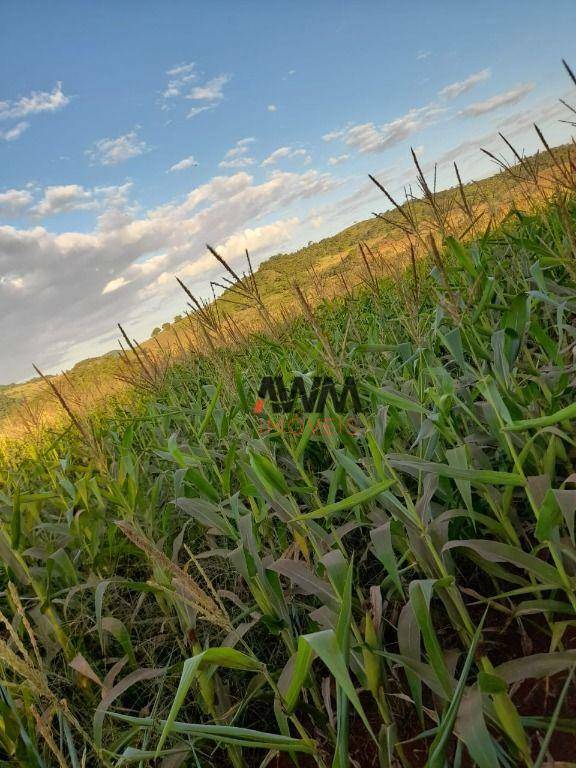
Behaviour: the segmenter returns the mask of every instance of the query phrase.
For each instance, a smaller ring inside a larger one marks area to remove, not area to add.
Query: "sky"
[[[439,187],[454,184],[453,161],[457,162],[464,179],[479,178],[497,170],[479,148],[505,153],[499,130],[528,153],[540,146],[532,124],[536,121],[553,145],[568,141],[575,129],[561,121],[571,116],[557,99],[576,100],[576,92],[560,62],[563,57],[576,68],[576,4],[571,0],[536,2],[369,1],[189,0],[60,1],[2,0],[0,7],[0,384],[31,378],[33,362],[49,374],[70,367],[79,360],[116,349],[118,320],[138,340],[185,308],[185,297],[174,278],[179,275],[196,295],[210,296],[210,281],[221,275],[221,268],[205,250],[208,242],[233,264],[242,267],[246,247],[256,264],[275,253],[288,252],[333,233],[387,206],[367,175],[372,172],[395,195],[415,180],[409,152],[412,146],[429,172],[437,162]]]

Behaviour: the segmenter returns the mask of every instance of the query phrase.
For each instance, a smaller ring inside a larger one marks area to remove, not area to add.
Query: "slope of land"
[[[259,265],[254,276],[258,292],[269,313],[278,322],[302,310],[293,290],[295,278],[312,305],[348,292],[373,279],[402,270],[408,258],[408,243],[405,233],[397,227],[403,223],[403,212],[410,206],[416,217],[431,217],[430,227],[438,226],[436,212],[430,212],[422,201],[386,211],[385,218],[373,217],[355,224],[332,236],[308,245],[293,253],[275,255]],[[438,192],[435,196],[439,210],[453,211],[451,215],[462,216],[462,193],[477,216],[481,225],[487,226],[488,221],[497,222],[514,206],[525,207],[528,194],[531,205],[540,202],[551,193],[554,185],[550,178],[558,162],[564,163],[570,155],[571,145],[554,148],[554,158],[545,152],[513,164],[509,172],[500,171],[490,178]],[[122,393],[132,378],[125,376],[122,359],[112,354],[81,361],[63,375],[50,377],[60,392],[82,413]],[[64,413],[46,382],[37,377],[25,383],[0,386],[0,433],[15,434],[59,421]],[[195,319],[164,323],[163,330],[141,345],[150,355],[157,356],[159,352],[176,358],[186,348],[204,349],[206,340]],[[252,301],[247,306],[229,289],[216,302],[220,320],[228,330],[217,343],[228,342],[244,332],[252,331],[262,325],[261,313],[255,311]],[[536,176],[540,178],[540,188],[536,195],[532,192]],[[390,201],[382,194],[382,208],[390,208]],[[420,178],[419,195],[425,197]],[[194,306],[188,305],[194,315]],[[223,322],[229,316],[232,322]]]

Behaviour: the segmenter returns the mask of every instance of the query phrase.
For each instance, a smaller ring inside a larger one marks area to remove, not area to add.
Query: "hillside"
[[[385,218],[372,217],[354,224],[338,233],[293,252],[274,255],[259,265],[254,274],[259,294],[271,315],[281,321],[293,311],[302,310],[295,299],[293,283],[297,275],[298,283],[313,304],[347,292],[377,275],[388,274],[403,265],[406,257],[407,241],[398,224],[402,222],[402,213],[394,209],[382,194],[382,210],[386,210]],[[557,162],[564,162],[571,152],[571,145],[554,148],[555,160],[547,153],[538,154],[512,165],[508,171],[500,171],[489,178],[464,185],[463,190],[456,186],[436,193],[438,210],[452,211],[458,206],[462,193],[484,222],[500,220],[513,204],[523,208],[526,198],[526,183],[530,186],[535,175],[541,177],[540,198],[550,194],[552,187],[547,177]],[[112,351],[106,356],[91,358],[78,363],[64,374],[50,377],[58,388],[83,411],[122,391],[127,383],[116,378],[122,371],[121,359]],[[20,431],[22,410],[26,424],[58,418],[62,412],[45,382],[36,377],[25,383],[0,386],[0,432],[14,433]],[[163,330],[140,344],[154,356],[160,349],[172,356],[180,355],[183,346],[196,345],[201,349],[205,341],[194,323],[181,320],[164,324]],[[262,320],[252,307],[243,307],[231,290],[223,292],[215,304],[222,318],[231,317],[236,331],[255,329]],[[431,215],[423,202],[403,203],[402,210],[409,208],[417,218]],[[365,276],[365,262],[359,247],[360,242],[367,245],[374,275]],[[424,196],[420,184],[419,195]],[[183,306],[187,299],[183,293]]]

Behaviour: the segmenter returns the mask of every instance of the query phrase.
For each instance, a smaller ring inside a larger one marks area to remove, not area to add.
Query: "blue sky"
[[[37,2],[4,0],[0,7],[0,225],[0,383],[29,378],[32,361],[51,372],[115,347],[115,321],[121,321],[139,339],[148,336],[152,328],[182,310],[184,303],[173,276],[178,274],[201,296],[219,272],[203,246],[208,240],[235,263],[248,246],[256,261],[335,232],[384,206],[366,175],[371,171],[397,194],[413,177],[408,156],[414,146],[426,168],[438,160],[440,184],[453,184],[451,164],[456,159],[466,179],[486,175],[492,168],[478,148],[500,149],[499,129],[528,152],[538,147],[531,124],[536,119],[553,144],[568,140],[572,129],[559,121],[568,116],[556,99],[576,97],[559,59],[576,62],[576,7],[573,2],[410,2],[150,2]]]

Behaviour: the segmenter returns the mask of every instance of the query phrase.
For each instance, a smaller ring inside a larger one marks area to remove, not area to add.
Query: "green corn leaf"
[[[214,410],[219,399],[223,384],[222,378],[218,383],[216,387],[213,395],[210,402],[203,420],[199,428],[198,433],[199,437],[203,435],[206,430],[214,412]]]
[[[469,469],[469,459],[468,452],[465,445],[460,445],[445,452],[446,457],[450,466],[466,470]],[[455,482],[468,511],[472,514],[473,510],[471,487],[470,480],[459,479],[455,478]]]
[[[553,532],[557,530],[562,521],[562,512],[558,503],[553,489],[548,489],[538,512],[538,518],[535,533],[536,538],[541,542],[548,541],[552,538]]]
[[[474,685],[464,693],[459,708],[455,726],[456,733],[465,745],[475,765],[481,768],[496,768],[500,765],[493,739],[486,725],[483,709],[482,692]]]
[[[396,482],[392,479],[383,481],[356,493],[342,500],[319,508],[311,512],[296,517],[296,520],[303,520],[325,518],[338,514],[359,505],[367,503],[373,500],[382,493],[390,488]]]
[[[341,596],[341,606],[336,631],[336,638],[344,663],[348,668],[350,657],[350,638],[352,615],[352,594],[353,560],[348,566]],[[337,736],[335,753],[332,764],[333,768],[347,768],[349,761],[349,698],[345,689],[337,683],[336,691],[337,709]]]
[[[560,589],[565,585],[557,569],[538,558],[510,545],[499,542],[487,540],[455,540],[444,545],[443,551],[455,548],[469,548],[488,561],[497,563],[507,562],[525,570],[538,578],[544,583],[555,583]]]
[[[456,689],[448,707],[440,723],[435,737],[428,754],[427,768],[444,768],[447,748],[454,729],[454,724],[458,715],[461,722],[469,717],[468,704],[462,709],[461,704],[466,688],[466,684],[470,670],[475,659],[476,650],[479,643],[486,614],[485,613],[473,636]],[[481,768],[491,768],[498,765],[495,750],[484,723],[484,729],[489,737],[483,749],[487,754],[491,751],[492,762],[487,762],[483,757],[481,762],[474,758]],[[480,716],[482,716],[481,709],[481,697],[480,700]]]
[[[227,668],[255,672],[261,671],[265,665],[233,648],[220,647],[222,648],[211,648],[186,660],[184,663],[180,680],[171,708],[161,733],[157,747],[157,752],[161,750],[169,734],[191,686],[201,670],[207,666],[219,666]]]
[[[529,419],[515,421],[503,427],[507,431],[523,431],[531,429],[538,429],[552,426],[564,421],[573,421],[576,417],[576,402],[551,414]]]
[[[468,481],[476,485],[487,485],[523,486],[527,483],[522,476],[514,473],[486,470],[468,469],[425,460],[402,454],[392,454],[388,456],[391,466],[412,474],[421,472],[435,474],[439,476]]]
[[[370,536],[376,555],[385,567],[401,597],[404,598],[404,593],[402,583],[400,578],[395,554],[392,546],[391,523],[389,520],[388,522],[370,531]]]
[[[251,748],[256,748],[313,754],[315,750],[315,744],[312,740],[299,739],[279,734],[270,733],[246,728],[226,725],[198,724],[175,721],[170,726],[172,733],[183,735],[195,740],[208,740],[224,744],[231,744]],[[145,729],[156,727],[166,728],[167,720],[157,720],[151,717],[138,717],[110,712],[110,716],[115,719]],[[157,749],[150,753],[154,756],[161,754]]]
[[[536,654],[505,662],[494,668],[494,674],[510,684],[530,678],[539,678],[551,676],[564,671],[576,664],[576,649],[562,652]]]
[[[453,681],[448,669],[431,619],[430,608],[431,597],[434,586],[434,580],[414,580],[410,582],[409,593],[413,609],[430,663],[447,696],[451,696],[453,692]]]
[[[272,496],[276,493],[283,495],[289,495],[289,490],[283,475],[267,456],[257,453],[253,451],[249,451],[249,458],[252,469],[264,487]]]
[[[415,401],[396,391],[389,388],[377,388],[367,384],[366,388],[375,394],[380,402],[395,408],[400,411],[404,411],[427,415],[427,411],[422,405]]]

